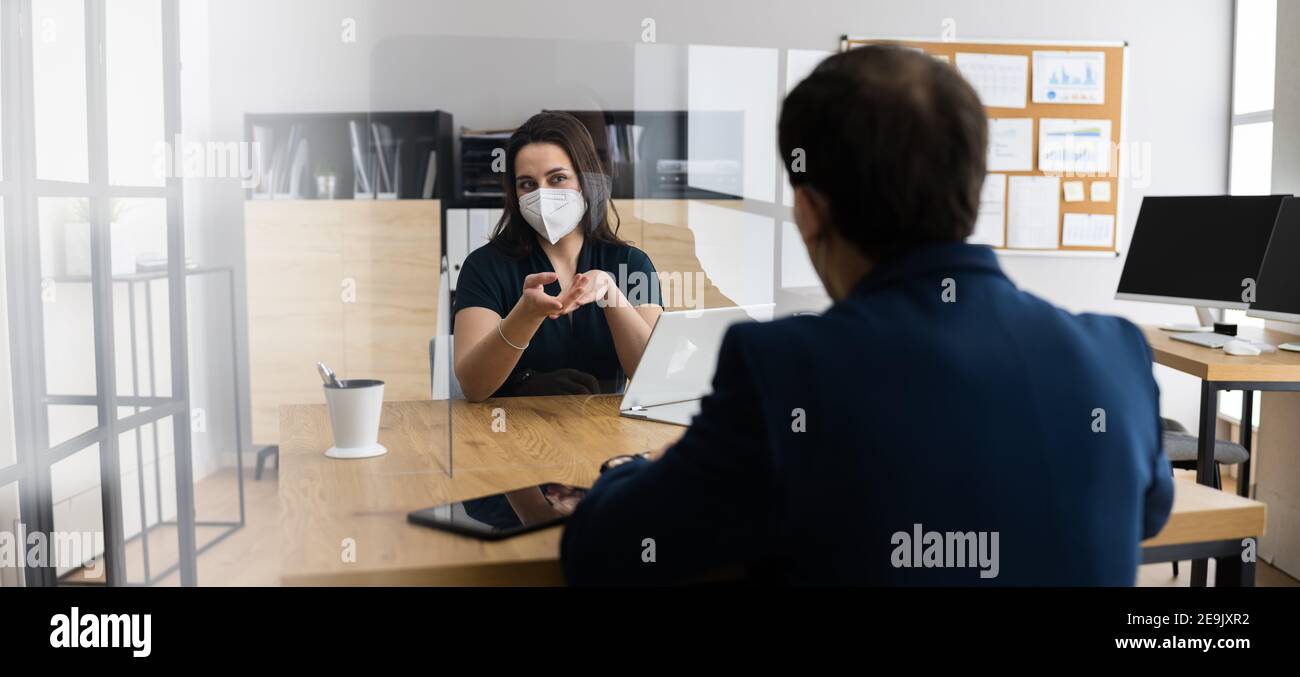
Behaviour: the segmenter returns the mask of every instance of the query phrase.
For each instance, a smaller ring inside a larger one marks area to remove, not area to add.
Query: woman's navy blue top
[[[539,373],[565,369],[574,369],[592,375],[598,381],[602,392],[620,392],[627,378],[620,365],[604,309],[595,304],[586,304],[567,316],[544,320],[516,365],[516,375],[523,369]],[[456,288],[455,311],[470,307],[484,307],[504,318],[522,297],[523,281],[529,274],[555,271],[541,246],[533,246],[527,255],[516,259],[490,243],[470,252],[462,266]],[[632,305],[660,304],[659,278],[649,256],[634,246],[595,241],[588,237],[580,250],[575,271],[581,273],[599,269],[609,273]],[[492,395],[497,397],[512,395],[512,377]],[[562,292],[557,280],[545,286],[545,291],[554,297]]]

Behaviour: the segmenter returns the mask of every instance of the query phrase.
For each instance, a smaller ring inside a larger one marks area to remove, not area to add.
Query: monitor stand
[[[1223,309],[1198,306],[1196,308],[1198,320],[1212,327],[1214,333],[1234,337],[1238,336],[1238,325],[1221,321],[1226,314]],[[1242,339],[1249,343],[1256,346],[1264,353],[1274,353],[1279,348],[1291,351],[1300,352],[1300,344],[1285,344],[1281,346],[1274,346],[1265,342],[1251,339]]]
[[[1237,336],[1238,328],[1237,324],[1227,323],[1222,321],[1226,314],[1222,309],[1199,306],[1197,306],[1196,310],[1198,318],[1202,325],[1212,327],[1214,333],[1232,336]]]
[[[1212,331],[1221,316],[1221,311],[1207,307],[1197,306],[1195,309],[1199,324],[1170,324],[1159,327],[1164,331],[1174,333],[1206,333]]]
[[[1196,306],[1195,311],[1201,326],[1211,327],[1220,322],[1224,314],[1221,309],[1202,306]]]

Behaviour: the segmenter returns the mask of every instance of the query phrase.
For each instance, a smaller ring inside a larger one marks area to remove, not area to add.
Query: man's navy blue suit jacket
[[[723,340],[711,393],[685,435],[657,461],[623,464],[601,477],[570,519],[562,539],[565,576],[574,584],[682,582],[740,567],[766,579],[808,584],[953,585],[1133,585],[1139,560],[1139,541],[1159,531],[1170,513],[1173,491],[1170,465],[1162,452],[1158,397],[1149,349],[1140,330],[1123,318],[1066,312],[1014,287],[987,247],[955,243],[921,247],[879,265],[825,314],[733,326]],[[985,536],[983,565],[966,545],[979,534]]]

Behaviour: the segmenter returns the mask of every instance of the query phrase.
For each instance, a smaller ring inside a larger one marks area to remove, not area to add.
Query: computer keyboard
[[[1222,348],[1226,343],[1235,338],[1224,334],[1209,332],[1195,332],[1193,333],[1185,333],[1173,334],[1170,338],[1174,340],[1182,341],[1209,348],[1216,349]]]

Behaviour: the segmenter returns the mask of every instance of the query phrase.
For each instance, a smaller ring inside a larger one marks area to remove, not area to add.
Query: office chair
[[[279,449],[278,445],[270,445],[260,449],[257,453],[256,460],[255,477],[255,481],[261,480],[266,462],[269,458],[273,458],[277,474],[279,469]]]
[[[1174,468],[1195,470],[1197,466],[1198,438],[1190,433],[1186,428],[1176,421],[1162,417],[1162,434],[1164,450]],[[1249,450],[1237,443],[1227,440],[1216,439],[1214,449],[1213,488],[1222,489],[1221,482],[1220,466],[1241,464],[1249,460],[1250,455]],[[1249,477],[1240,477],[1239,482],[1243,483],[1242,489],[1248,487]],[[1174,576],[1178,576],[1179,571],[1178,561],[1173,561]],[[1238,494],[1245,495],[1249,492],[1239,490]]]
[[[1162,418],[1163,442],[1165,452],[1174,468],[1195,470],[1197,465],[1197,456],[1198,438],[1190,433],[1185,427],[1172,419]],[[1241,445],[1228,440],[1216,439],[1214,451],[1213,486],[1217,489],[1221,489],[1220,465],[1237,465],[1249,460],[1250,452]],[[1240,482],[1248,482],[1250,478],[1241,478]]]

